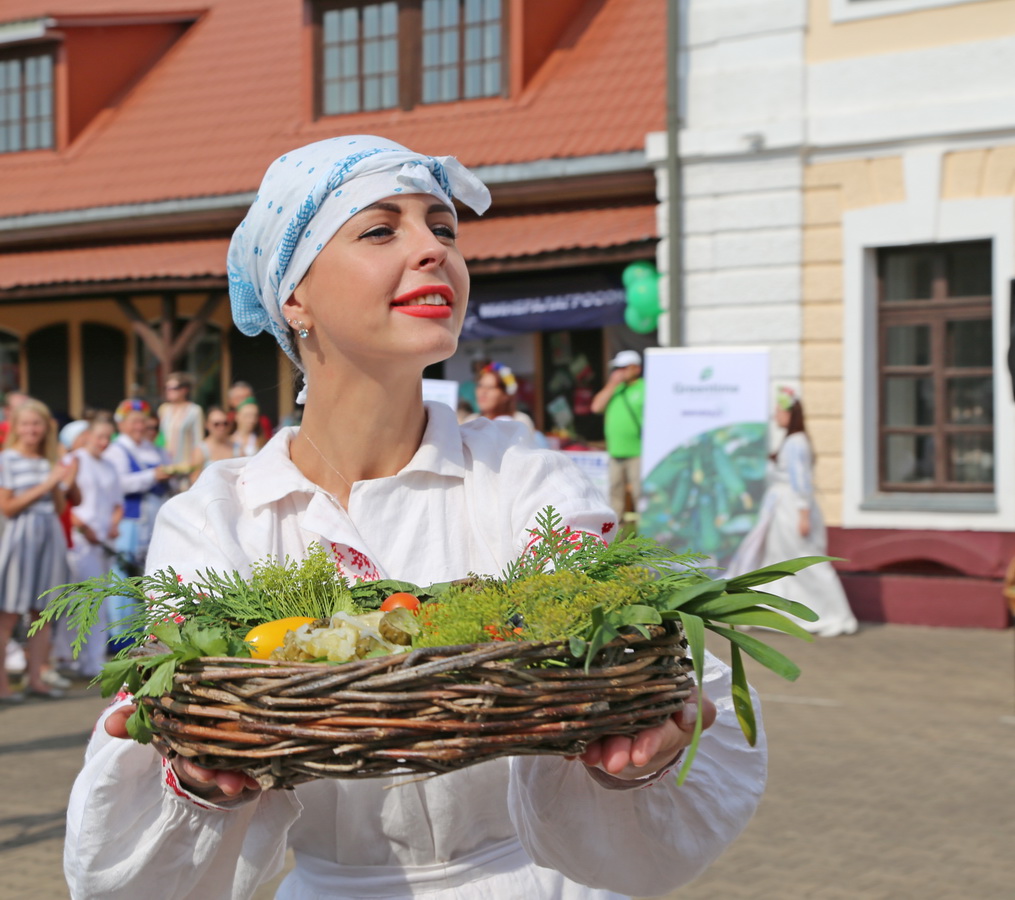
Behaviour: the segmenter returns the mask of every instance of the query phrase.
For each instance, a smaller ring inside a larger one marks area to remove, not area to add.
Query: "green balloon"
[[[658,317],[660,312],[658,282],[657,278],[645,279],[637,281],[627,288],[626,294],[628,307],[635,310],[641,317]]]
[[[622,273],[622,282],[625,288],[630,288],[635,282],[649,278],[655,279],[658,278],[658,273],[654,264],[648,261],[640,260],[631,263],[625,267]]]
[[[640,315],[631,305],[625,308],[624,318],[626,325],[633,331],[640,334],[646,334],[652,332],[656,328],[658,320],[658,313],[654,316],[646,316]]]

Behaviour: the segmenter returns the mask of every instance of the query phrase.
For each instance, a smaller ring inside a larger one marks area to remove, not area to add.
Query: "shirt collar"
[[[304,475],[291,460],[290,445],[300,429],[296,427],[288,427],[279,430],[258,454],[252,457],[245,467],[241,479],[246,501],[254,508],[276,502],[293,493],[317,494],[321,489]],[[410,461],[394,478],[400,478],[412,472],[424,472],[446,477],[464,478],[465,466],[462,438],[455,412],[445,404],[437,402],[426,402],[427,424],[421,444]]]

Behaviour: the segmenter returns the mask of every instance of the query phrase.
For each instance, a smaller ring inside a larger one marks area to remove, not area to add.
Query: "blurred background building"
[[[818,456],[817,477],[850,598],[860,618],[1004,627],[1009,617],[998,584],[1015,547],[1015,462],[1009,352],[1015,270],[1015,0],[203,0],[0,0],[0,390],[27,389],[67,418],[90,406],[110,407],[131,391],[155,398],[170,370],[187,369],[198,379],[197,400],[215,401],[236,378],[249,381],[272,419],[293,411],[292,374],[270,338],[244,339],[229,323],[224,251],[268,161],[295,146],[337,134],[378,133],[432,154],[455,154],[492,186],[494,206],[483,219],[463,215],[460,242],[473,274],[472,306],[458,355],[428,374],[468,383],[476,362],[496,357],[520,375],[523,401],[544,431],[564,424],[591,441],[603,434],[588,406],[616,350],[660,344],[769,347],[774,381],[799,389]],[[639,333],[625,326],[624,267],[652,259],[663,274],[659,332]]]

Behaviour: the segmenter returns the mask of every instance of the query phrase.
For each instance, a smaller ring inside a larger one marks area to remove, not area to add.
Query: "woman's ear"
[[[282,305],[282,313],[284,318],[289,322],[291,327],[297,327],[292,324],[297,322],[310,323],[310,316],[306,306],[303,301],[304,291],[302,290],[303,286],[302,280],[292,294]]]

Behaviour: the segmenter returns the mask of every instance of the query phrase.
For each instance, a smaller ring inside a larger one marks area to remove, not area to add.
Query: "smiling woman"
[[[172,567],[185,582],[210,569],[250,574],[253,560],[303,558],[313,543],[327,548],[336,571],[351,580],[401,579],[430,585],[474,574],[496,576],[529,547],[540,510],[552,504],[567,529],[607,542],[615,532],[615,517],[583,474],[562,454],[535,448],[525,428],[484,418],[460,426],[450,406],[422,401],[422,371],[455,351],[468,300],[470,278],[456,242],[456,199],[482,213],[490,202],[487,188],[452,158],[421,155],[384,139],[363,135],[318,142],[272,162],[247,217],[234,234],[228,260],[234,321],[249,336],[267,329],[304,374],[302,427],[283,429],[252,458],[223,460],[208,467],[191,490],[170,500],[160,513],[147,564],[149,572]],[[707,726],[690,777],[681,789],[665,774],[691,741],[695,711],[689,706],[659,727],[593,742],[580,760],[545,755],[502,758],[419,782],[395,777],[302,783],[293,791],[260,791],[244,774],[203,768],[125,739],[129,696],[103,715],[69,805],[66,867],[73,898],[134,898],[158,891],[162,896],[247,897],[280,869],[286,845],[296,850],[296,867],[279,888],[279,898],[473,898],[593,900],[665,893],[692,879],[734,839],[753,813],[765,781],[764,731],[753,749],[743,743],[730,695],[730,670],[710,656],[704,672],[711,697],[699,699]]]

